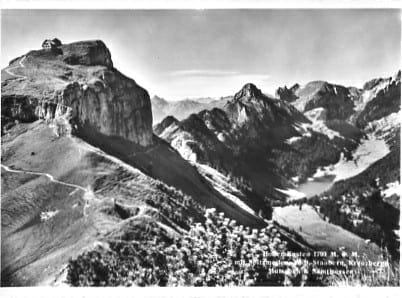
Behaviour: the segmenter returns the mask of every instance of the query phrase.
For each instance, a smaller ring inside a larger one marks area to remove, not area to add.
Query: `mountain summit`
[[[252,135],[256,135],[257,131],[262,132],[268,130],[272,130],[273,127],[281,125],[291,125],[294,121],[309,122],[306,118],[290,104],[268,96],[262,93],[254,84],[248,83],[242,87],[242,89],[235,94],[232,100],[227,102],[223,109],[225,110],[229,117],[236,126],[242,127],[245,125],[252,129]]]
[[[246,83],[240,91],[236,93],[234,97],[234,101],[245,100],[250,100],[254,98],[260,98],[264,96],[260,89],[258,89],[255,85],[251,83]]]
[[[150,98],[148,92],[131,79],[125,76],[113,67],[110,52],[101,40],[77,42],[63,45],[54,48],[31,51],[24,55],[11,61],[9,66],[3,71],[2,94],[2,132],[14,124],[14,120],[28,122],[38,119],[45,119],[57,124],[59,131],[75,131],[79,133],[89,134],[98,133],[109,136],[118,136],[144,146],[150,145],[152,141],[152,118]]]

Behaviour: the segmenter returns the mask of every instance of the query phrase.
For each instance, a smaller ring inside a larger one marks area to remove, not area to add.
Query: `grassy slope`
[[[81,190],[74,192],[72,187],[56,184],[44,176],[7,172],[2,170],[2,267],[2,285],[35,285],[54,281],[50,277],[55,275],[67,261],[98,240],[114,237],[131,237],[137,228],[137,223],[133,224],[131,218],[141,222],[140,218],[145,218],[161,225],[171,232],[180,231],[179,226],[190,217],[201,218],[201,211],[195,207],[182,207],[181,203],[175,203],[181,196],[160,188],[161,183],[143,174],[137,170],[129,170],[96,153],[83,141],[74,137],[56,137],[51,128],[40,121],[30,124],[20,124],[13,128],[10,134],[2,137],[2,164],[17,169],[48,173],[58,180],[90,188],[94,197],[86,206],[87,195]],[[261,221],[249,216],[231,204],[221,199],[209,185],[204,185],[202,177],[173,150],[162,142],[155,150],[157,154],[146,153],[129,158],[130,162],[140,168],[145,167],[150,160],[154,161],[153,176],[179,187],[183,187],[183,191],[192,195],[206,205],[215,206],[236,218],[242,223],[249,223],[254,226]],[[113,206],[113,198],[128,211],[129,219],[117,213]],[[47,221],[40,221],[41,212],[52,211],[60,211],[55,216]],[[179,221],[175,221],[171,214],[180,209]],[[156,199],[166,202],[161,205],[154,205]]]
[[[59,269],[58,267],[67,260],[67,256],[73,255],[95,237],[92,219],[83,217],[83,191],[78,191],[72,194],[73,188],[54,183],[44,176],[40,176],[6,172],[2,170],[2,278],[2,284],[28,285],[35,284],[43,277]],[[85,175],[78,175],[72,180],[71,175],[75,168],[82,168],[76,173],[82,172],[85,167],[85,158],[80,158],[65,138],[54,139],[51,129],[40,124],[32,124],[29,129],[16,136],[7,136],[2,139],[2,163],[12,167],[51,173],[60,180],[73,182],[80,181],[85,185]],[[60,211],[53,219],[41,223],[40,212],[58,210]],[[62,255],[67,249],[69,254]],[[73,208],[76,203],[80,207]],[[31,152],[36,152],[32,157]]]
[[[54,274],[68,258],[77,254],[82,249],[101,236],[112,231],[116,228],[116,218],[104,216],[99,210],[103,209],[111,204],[116,187],[104,191],[99,188],[99,194],[95,194],[96,200],[91,201],[86,208],[85,204],[83,191],[78,191],[72,194],[73,188],[53,183],[47,177],[21,174],[12,174],[2,171],[2,285],[33,285]],[[117,166],[103,159],[91,152],[85,151],[67,137],[56,138],[51,129],[43,124],[37,122],[28,126],[28,130],[16,136],[9,136],[2,139],[2,163],[16,168],[49,173],[61,181],[94,187],[98,178],[103,178],[102,187],[117,185],[106,177],[110,176],[119,181],[118,175],[122,175]],[[143,206],[143,192],[137,191],[128,197],[133,205]],[[42,223],[39,217],[41,211],[60,210],[54,218]],[[148,188],[158,193],[156,186],[151,184],[146,177],[131,177],[141,185],[146,184]],[[33,157],[30,152],[37,152]],[[85,208],[87,216],[83,217]]]

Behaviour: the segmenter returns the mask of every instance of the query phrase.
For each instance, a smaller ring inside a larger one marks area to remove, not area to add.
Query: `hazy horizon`
[[[273,94],[278,87],[296,83],[303,84],[315,80],[323,80],[348,86],[362,87],[363,83],[374,78],[391,76],[400,69],[401,45],[401,12],[397,9],[376,9],[310,10],[306,9],[282,10],[263,9],[257,10],[238,10],[6,10],[2,10],[1,21],[1,58],[2,68],[7,66],[10,60],[33,49],[39,49],[43,39],[57,37],[64,43],[90,39],[101,39],[109,47],[115,67],[128,76],[132,78],[152,95],[157,95],[168,100],[176,100],[199,97],[219,97],[232,95],[248,82],[255,83],[263,92]]]

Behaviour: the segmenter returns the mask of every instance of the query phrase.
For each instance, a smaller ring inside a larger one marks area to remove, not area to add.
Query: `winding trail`
[[[6,69],[5,70],[6,73],[19,79],[26,79],[27,77],[25,76],[16,74],[10,70],[13,70],[20,67],[23,68],[25,68],[25,64],[24,66],[23,62],[26,58],[26,56],[23,56],[22,59],[20,59],[17,66],[10,67]]]
[[[89,190],[79,185],[64,182],[56,179],[51,175],[47,173],[38,172],[32,171],[20,170],[12,169],[9,167],[5,165],[1,164],[1,167],[5,170],[9,172],[17,173],[30,174],[40,176],[46,176],[50,181],[66,186],[71,187],[82,190],[85,192]]]
[[[50,181],[64,186],[75,188],[75,190],[68,195],[71,195],[78,190],[82,190],[84,193],[84,197],[85,203],[83,209],[83,214],[85,218],[87,215],[86,210],[90,205],[90,201],[96,198],[94,194],[90,189],[89,187],[85,188],[79,185],[74,184],[61,181],[54,178],[51,174],[40,172],[12,169],[5,165],[1,164],[1,168],[9,172],[16,173],[28,174],[47,177]]]

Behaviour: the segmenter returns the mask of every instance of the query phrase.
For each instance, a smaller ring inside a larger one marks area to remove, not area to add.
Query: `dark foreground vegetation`
[[[234,221],[224,217],[223,213],[216,214],[215,209],[207,209],[205,222],[192,224],[188,232],[178,237],[170,237],[156,224],[145,225],[142,219],[134,240],[124,236],[119,239],[111,239],[102,243],[95,249],[85,252],[76,258],[69,261],[67,272],[67,282],[73,286],[284,286],[312,286],[352,284],[383,285],[397,284],[399,279],[395,270],[389,267],[383,267],[373,274],[372,269],[363,267],[357,270],[348,263],[354,257],[339,254],[332,256],[316,256],[314,252],[292,251],[288,250],[288,243],[283,240],[275,225],[271,223],[265,228],[257,230],[239,225]],[[317,274],[320,269],[342,270],[341,272],[327,275]],[[331,260],[334,264],[322,267],[319,262],[327,262]],[[385,257],[379,256],[379,260],[387,261]],[[335,265],[337,261],[342,261],[342,265]]]

